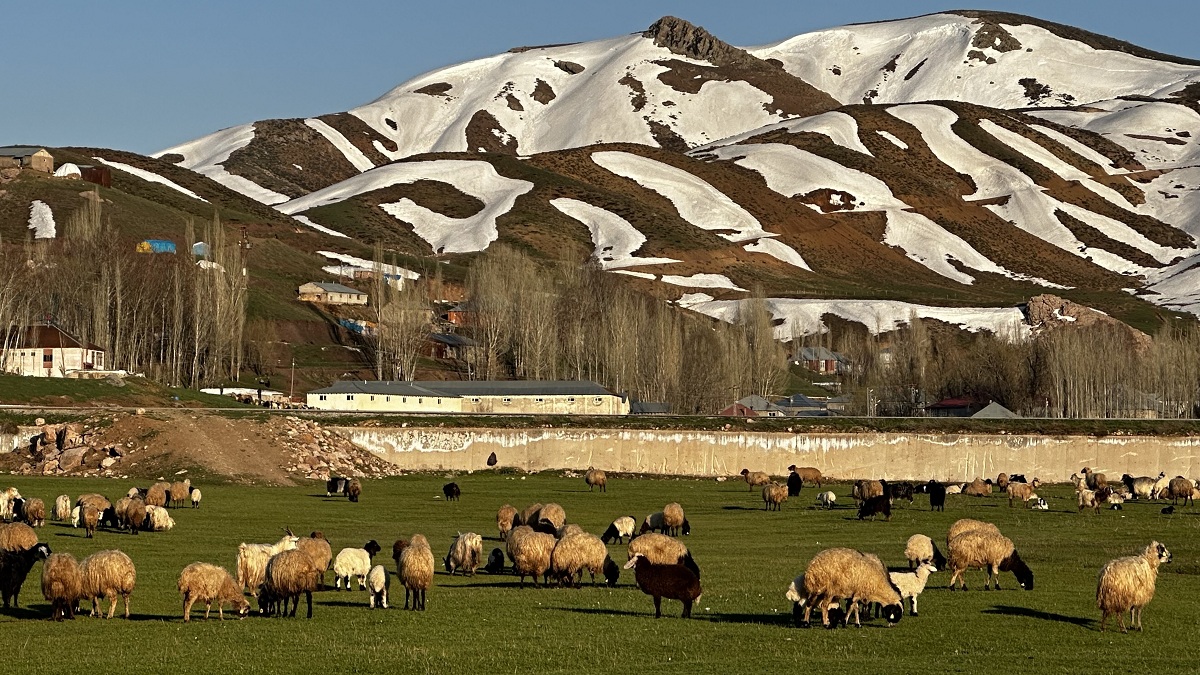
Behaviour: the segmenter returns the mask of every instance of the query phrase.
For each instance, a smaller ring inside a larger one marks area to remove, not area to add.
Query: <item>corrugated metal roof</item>
[[[434,333],[429,336],[432,340],[454,347],[465,347],[476,346],[476,343],[471,339],[461,335],[444,333]]]
[[[308,392],[314,394],[355,394],[359,393],[382,395],[437,396],[448,398],[471,396],[521,396],[558,395],[599,396],[613,394],[597,383],[588,381],[537,381],[517,380],[513,381],[425,381],[403,382],[368,381],[339,381],[327,388]]]
[[[19,338],[14,333],[12,348],[17,349],[44,349],[57,348],[71,349],[76,348],[97,351],[103,351],[102,347],[89,343],[85,344],[55,326],[39,324],[27,327]],[[21,329],[13,329],[15,333]]]

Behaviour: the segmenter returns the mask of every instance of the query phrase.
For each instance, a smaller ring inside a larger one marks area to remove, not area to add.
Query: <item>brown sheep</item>
[[[397,576],[406,589],[405,609],[409,609],[409,594],[412,593],[412,609],[422,611],[426,610],[426,592],[432,585],[434,573],[434,558],[429,544],[426,538],[420,534],[414,534],[409,541],[409,545],[402,551]]]
[[[318,589],[323,590],[325,586],[324,581],[325,571],[329,569],[333,556],[330,544],[320,532],[314,532],[308,537],[299,538],[296,543],[296,549],[306,553],[313,561],[320,573],[318,580]]]
[[[409,543],[408,539],[398,539],[394,541],[392,552],[393,550],[392,557],[399,571],[400,560],[403,550],[408,547]]]
[[[76,502],[76,506],[84,507],[91,506],[101,513],[112,507],[112,503],[107,498],[100,494],[96,493],[89,493],[80,496]]]
[[[860,625],[859,608],[862,603],[880,603],[889,626],[899,621],[903,612],[901,594],[891,581],[887,569],[876,556],[847,548],[831,548],[819,552],[810,562],[804,573],[803,585],[804,607],[803,624],[808,625],[813,607],[819,607],[822,612],[822,623],[829,627],[829,608],[831,603],[846,600],[850,601],[849,613],[853,613],[856,625]]]
[[[1029,501],[1036,497],[1033,485],[1026,483],[1008,483],[1006,489],[1008,496],[1010,509],[1013,505],[1015,500],[1019,500],[1026,506],[1028,506]]]
[[[217,605],[220,619],[223,620],[223,605],[228,604],[243,617],[249,612],[249,604],[243,594],[242,590],[225,569],[208,563],[196,562],[184,568],[177,583],[177,587],[183,597],[183,619],[185,623],[190,621],[191,608],[195,602],[204,602],[206,611],[204,617],[207,621],[213,602]]]
[[[654,533],[640,535],[630,540],[627,549],[627,555],[629,559],[638,554],[645,556],[651,563],[664,565],[673,564],[682,564],[693,570],[696,575],[700,576],[699,569],[686,546],[677,540],[665,535]]]
[[[504,504],[498,510],[496,517],[496,521],[501,541],[506,539],[509,531],[513,528],[516,521],[519,515],[515,508],[508,504]]]
[[[874,497],[883,496],[884,492],[882,482],[877,480],[859,480],[855,482],[852,492],[852,497],[859,506],[864,502]]]
[[[41,585],[44,598],[50,602],[52,607],[52,620],[61,621],[65,618],[74,619],[75,606],[82,597],[82,580],[78,563],[74,557],[68,553],[52,553],[43,563]]]
[[[513,560],[514,573],[520,577],[520,586],[523,590],[525,576],[531,576],[534,587],[538,586],[537,576],[543,576],[543,581],[548,582],[548,572],[550,565],[552,552],[558,541],[551,535],[539,532],[521,532],[518,536],[514,536],[520,528],[514,528],[514,533],[510,533],[509,546],[510,555]]]
[[[635,572],[635,581],[641,591],[653,597],[655,608],[655,618],[661,618],[661,600],[664,598],[680,600],[683,604],[682,618],[690,618],[693,603],[701,597],[702,591],[699,576],[683,565],[656,565],[640,554],[636,554],[625,566],[626,569],[633,568]]]
[[[608,578],[608,585],[614,586],[618,577],[610,575],[615,571],[619,572],[609,556],[605,544],[600,538],[588,533],[580,533],[561,538],[551,552],[550,569],[563,585],[574,585],[577,589],[581,586],[584,571],[588,571],[595,586],[597,573],[605,573]]]
[[[45,504],[43,500],[39,498],[31,498],[25,501],[23,512],[23,520],[32,527],[41,527],[45,525],[46,511]]]
[[[1094,490],[1098,490],[1108,486],[1105,474],[1093,472],[1089,467],[1085,467],[1081,470],[1084,475],[1085,481],[1088,488]]]
[[[566,519],[565,510],[559,505],[555,503],[550,503],[543,506],[538,513],[538,518],[536,522],[530,524],[537,531],[555,535],[566,524]]]
[[[753,492],[754,488],[771,482],[770,476],[765,472],[758,471],[752,472],[745,468],[740,473],[749,486],[749,491]]]
[[[774,482],[763,487],[762,496],[765,510],[781,510],[781,504],[788,499],[787,487]]]
[[[1033,590],[1033,573],[1021,559],[1011,540],[997,533],[981,530],[970,530],[954,536],[948,543],[947,566],[953,573],[949,583],[950,590],[954,589],[956,580],[961,580],[961,590],[967,590],[964,572],[969,569],[983,569],[988,575],[984,589],[988,589],[993,581],[999,591],[999,571],[1012,571],[1023,589]]]
[[[1001,472],[998,476],[995,482],[996,487],[1001,491],[1006,491],[1006,490],[1010,482],[1009,474]]]
[[[814,467],[798,467],[792,464],[788,469],[800,476],[801,480],[805,483],[814,483],[821,488],[823,477],[821,471]]]
[[[10,524],[0,524],[0,551],[23,551],[31,549],[38,544],[37,534],[30,526],[24,523],[12,523]]]
[[[962,494],[973,496],[984,496],[992,494],[992,485],[979,477],[963,488]]]
[[[148,506],[162,507],[166,507],[168,500],[168,491],[171,486],[169,483],[159,482],[151,486],[147,492],[144,501]]]
[[[271,557],[267,565],[262,592],[268,607],[276,603],[281,603],[281,616],[295,617],[301,593],[305,595],[307,603],[307,618],[312,619],[312,592],[316,590],[323,573],[311,556],[297,548],[283,551]],[[289,599],[293,604],[289,615],[288,610]]]
[[[663,529],[663,533],[674,535],[678,535],[681,528],[685,528],[686,519],[682,506],[677,503],[673,502],[664,506],[662,513],[663,515],[662,521]]]
[[[349,501],[357,503],[360,499],[362,488],[361,482],[357,477],[349,481],[346,488],[346,494],[349,500]]]
[[[1106,563],[1100,570],[1097,585],[1097,606],[1102,611],[1101,632],[1105,632],[1108,616],[1116,614],[1122,633],[1127,632],[1123,616],[1125,610],[1131,613],[1131,626],[1142,631],[1141,618],[1143,609],[1154,596],[1159,564],[1171,562],[1172,556],[1165,546],[1153,540],[1140,555],[1119,558]]]
[[[190,482],[190,478],[186,480],[172,483],[168,489],[169,506],[174,507],[181,507],[185,505],[190,496],[191,489]]]
[[[79,565],[82,582],[82,598],[90,600],[92,607],[90,616],[104,615],[99,606],[102,598],[107,598],[110,604],[107,618],[112,619],[116,609],[118,595],[124,599],[124,618],[129,619],[129,609],[130,597],[136,583],[136,571],[132,560],[124,553],[118,550],[107,550],[95,553],[83,560]]]
[[[1172,504],[1176,504],[1178,499],[1182,499],[1185,506],[1191,502],[1193,493],[1196,487],[1191,481],[1181,476],[1177,476],[1169,481],[1166,495],[1172,499]]]
[[[100,518],[100,512],[91,506],[84,506],[81,513],[82,517],[82,522],[84,526],[86,538],[93,538]]]
[[[965,518],[962,518],[953,523],[949,529],[946,540],[948,545],[950,540],[962,533],[973,530],[978,530],[1000,534],[1000,530],[993,523]]]
[[[585,482],[589,487],[589,492],[598,486],[602,493],[606,491],[607,479],[604,471],[589,467],[585,475]]]
[[[540,509],[544,506],[540,503],[536,503],[523,510],[520,514],[519,520],[514,520],[514,525],[524,525],[532,527],[538,522]]]

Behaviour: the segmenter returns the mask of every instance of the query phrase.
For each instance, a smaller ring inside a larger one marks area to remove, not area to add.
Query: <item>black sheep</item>
[[[792,471],[787,479],[788,497],[795,497],[801,495],[802,485],[802,480],[798,473]]]
[[[1009,478],[1009,483],[1027,483],[1026,477],[1022,474],[1012,474]]]
[[[327,497],[331,497],[335,494],[344,494],[347,486],[347,479],[342,477],[330,477],[327,481]]]
[[[890,521],[891,513],[891,503],[889,498],[886,494],[869,498],[863,502],[858,511],[858,517],[861,521],[869,515],[873,521],[877,515],[881,514],[885,516],[885,520]]]
[[[635,582],[642,592],[653,597],[657,618],[661,618],[661,602],[663,598],[679,600],[683,603],[682,618],[690,618],[693,603],[700,597],[702,592],[699,576],[684,565],[655,565],[640,554],[634,554],[633,558],[626,564],[625,569],[633,568],[635,572]]]
[[[946,490],[945,486],[935,480],[930,480],[926,487],[930,500],[931,510],[944,511],[944,507],[946,496]]]
[[[483,569],[490,574],[499,574],[503,572],[505,567],[505,555],[503,550],[499,548],[494,548],[489,555],[487,563]]]
[[[45,560],[51,553],[50,547],[42,542],[29,549],[20,551],[6,551],[0,552],[0,593],[3,599],[3,608],[10,608],[10,600],[13,607],[19,607],[18,594],[26,578],[34,563],[40,560]]]
[[[902,483],[888,484],[888,490],[887,495],[894,499],[904,499],[911,503],[914,501],[914,489],[911,483]]]
[[[459,486],[456,483],[452,482],[443,486],[442,490],[447,501],[455,501],[459,500],[461,493]]]
[[[616,587],[620,574],[620,568],[610,557],[606,557],[602,567],[603,574],[604,574],[607,586],[612,587]]]

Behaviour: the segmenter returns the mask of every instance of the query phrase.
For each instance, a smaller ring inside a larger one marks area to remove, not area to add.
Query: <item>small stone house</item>
[[[52,174],[54,170],[54,163],[53,156],[44,148],[25,146],[6,146],[0,148],[0,168],[10,167],[25,168]]]
[[[338,283],[310,282],[298,287],[298,297],[300,301],[330,304],[355,305],[366,305],[368,301],[368,294]]]

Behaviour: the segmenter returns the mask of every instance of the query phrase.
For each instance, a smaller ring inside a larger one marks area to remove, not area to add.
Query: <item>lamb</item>
[[[1144,476],[1135,478],[1128,474],[1123,474],[1122,478],[1122,482],[1128,490],[1134,499],[1151,499],[1156,479]]]
[[[589,491],[593,491],[595,487],[599,487],[602,493],[606,491],[607,480],[605,471],[595,469],[589,466],[584,478],[586,483],[589,487]]]
[[[881,514],[885,516],[885,520],[890,522],[891,512],[891,499],[883,495],[879,495],[863,500],[858,511],[858,519],[862,520],[869,515],[874,522],[876,515]]]
[[[39,543],[34,546],[24,550],[8,550],[0,551],[0,594],[3,600],[3,607],[8,610],[11,601],[13,607],[19,606],[18,595],[32,567],[37,561],[44,560],[52,553],[49,546],[43,543]]]
[[[344,495],[347,487],[348,479],[341,477],[335,477],[331,476],[327,481],[327,492],[326,494],[327,498],[331,497],[336,494]]]
[[[626,569],[634,568],[636,584],[643,593],[653,596],[655,608],[655,618],[661,618],[661,598],[680,600],[683,604],[682,618],[690,618],[693,603],[701,597],[702,592],[699,575],[684,565],[676,564],[657,564],[650,562],[643,554],[634,554],[625,566]]]
[[[538,522],[539,513],[543,506],[540,502],[531,505],[521,512],[519,519],[514,521],[514,525],[524,525],[532,527]]]
[[[388,593],[390,585],[390,579],[386,570],[383,565],[375,565],[369,572],[367,576],[367,589],[369,593],[369,608],[374,609],[378,603],[384,609],[388,609]]]
[[[146,509],[147,515],[146,526],[148,530],[157,532],[168,531],[173,528],[176,523],[165,507],[154,507],[147,505]]]
[[[323,571],[318,568],[310,556],[302,551],[294,548],[278,553],[270,558],[266,570],[262,593],[268,607],[276,603],[281,603],[281,616],[295,617],[301,593],[305,595],[307,603],[307,618],[312,619],[312,592],[316,590]],[[289,599],[293,605],[289,615],[288,610]]]
[[[946,560],[930,537],[922,534],[914,534],[906,541],[905,556],[909,563],[911,569],[923,563],[931,563],[939,569],[945,566]]]
[[[513,527],[515,521],[519,515],[515,508],[508,504],[504,504],[499,509],[496,516],[496,521],[501,541],[506,539],[509,532]]]
[[[331,546],[322,533],[314,531],[309,537],[298,538],[296,542],[296,549],[307,553],[321,573],[318,580],[318,586],[319,590],[324,590],[324,572],[329,569],[333,556]]]
[[[148,490],[144,500],[147,506],[166,507],[168,499],[168,491],[171,486],[169,483],[159,482],[152,485]]]
[[[792,465],[787,468],[804,482],[809,483],[815,483],[817,487],[821,487],[823,478],[820,470],[814,467],[799,467]]]
[[[169,505],[172,507],[182,507],[191,494],[190,478],[180,482],[176,482],[171,485],[169,489]]]
[[[601,536],[601,540],[606,544],[615,540],[619,543],[625,543],[624,538],[632,539],[636,525],[636,520],[630,516],[623,516],[617,518],[612,522]]]
[[[663,533],[674,536],[679,534],[682,528],[683,534],[687,534],[691,529],[687,527],[683,509],[680,504],[673,502],[664,506],[662,513]]]
[[[949,541],[947,566],[954,571],[948,587],[953,591],[955,582],[961,579],[962,590],[967,590],[964,572],[968,569],[984,569],[988,575],[985,590],[989,589],[991,582],[995,581],[997,590],[1000,589],[998,572],[1003,571],[1012,571],[1021,587],[1028,591],[1033,589],[1033,573],[1021,559],[1011,540],[996,532],[976,529],[967,531],[957,535]]]
[[[686,546],[677,540],[665,535],[652,533],[638,536],[630,541],[627,550],[627,554],[630,559],[636,554],[640,554],[646,557],[652,563],[662,565],[681,564],[689,568],[699,577],[700,571]]]
[[[442,489],[444,497],[446,501],[459,501],[461,494],[461,490],[455,481],[444,485]]]
[[[39,498],[31,498],[25,501],[22,515],[22,519],[29,525],[33,527],[41,527],[45,525],[45,505],[43,500]]]
[[[578,589],[581,585],[584,571],[589,571],[594,586],[597,573],[604,573],[608,586],[615,586],[620,572],[609,556],[605,544],[600,538],[588,533],[582,533],[565,537],[559,540],[551,552],[550,570],[564,586],[573,584]]]
[[[78,563],[74,557],[68,553],[51,553],[43,563],[41,585],[44,598],[52,604],[52,620],[74,619],[75,606],[82,597],[82,580]]]
[[[509,545],[509,554],[513,561],[514,574],[520,576],[520,588],[523,588],[525,576],[531,576],[534,587],[538,586],[537,577],[541,574],[544,582],[548,582],[548,574],[553,550],[557,544],[557,540],[552,536],[543,532],[523,532],[516,538],[510,536]]]
[[[184,567],[178,580],[177,587],[183,598],[183,619],[185,623],[190,622],[191,608],[195,602],[203,602],[206,608],[204,619],[208,619],[213,602],[217,605],[220,619],[223,620],[223,606],[229,604],[232,610],[236,610],[240,617],[244,617],[249,611],[249,604],[243,595],[241,586],[235,583],[230,574],[223,568],[206,563],[196,562]]]
[[[563,527],[566,521],[565,510],[559,505],[555,503],[550,503],[541,507],[538,513],[536,522],[531,525],[536,531],[554,535]]]
[[[962,484],[952,484],[945,486],[946,495],[954,495],[961,494],[963,491],[965,486]]]
[[[13,520],[13,507],[15,500],[22,498],[17,488],[10,487],[0,493],[0,518],[5,522],[9,522]]]
[[[1095,491],[1086,489],[1077,490],[1078,508],[1081,513],[1085,508],[1091,508],[1094,512],[1098,513],[1100,509],[1101,503],[1097,498]]]
[[[1010,508],[1013,507],[1014,500],[1020,500],[1024,505],[1028,506],[1028,502],[1032,499],[1036,498],[1033,485],[1026,483],[1009,483],[1006,490],[1008,495]]]
[[[459,533],[452,544],[447,555],[444,559],[445,570],[453,576],[458,569],[462,569],[467,576],[474,576],[476,570],[480,563],[482,556],[482,537],[475,533]]]
[[[827,509],[831,509],[835,508],[836,496],[832,491],[826,491],[818,494],[816,501],[817,504]]]
[[[1165,498],[1165,493],[1169,485],[1170,480],[1166,477],[1165,472],[1160,472],[1158,479],[1155,482],[1151,489],[1151,498],[1155,500]]]
[[[340,589],[344,578],[347,591],[351,590],[350,577],[357,577],[359,590],[365,588],[366,577],[372,566],[373,556],[381,550],[380,545],[374,540],[370,540],[361,548],[343,548],[334,560],[333,569],[335,576],[335,589]]]
[[[1101,568],[1097,584],[1097,606],[1102,612],[1100,631],[1105,632],[1107,619],[1111,615],[1116,615],[1122,634],[1127,632],[1123,616],[1125,610],[1131,613],[1130,626],[1142,631],[1141,617],[1144,608],[1154,597],[1158,569],[1161,563],[1171,563],[1172,555],[1163,544],[1153,540],[1144,550],[1141,555],[1124,557],[1110,561]]]
[[[860,480],[855,482],[852,492],[852,497],[855,503],[859,505],[870,498],[883,495],[883,485],[880,481],[872,480]]]
[[[1173,506],[1179,499],[1183,499],[1183,505],[1188,505],[1196,486],[1189,480],[1181,476],[1177,476],[1169,481],[1166,496],[1171,497]]]
[[[948,488],[932,478],[926,485],[926,491],[929,495],[931,511],[944,511],[945,499],[948,492]]]
[[[985,496],[991,494],[992,488],[991,484],[977,477],[974,481],[962,489],[962,494],[973,496]]]
[[[765,510],[781,510],[782,502],[787,500],[789,491],[787,487],[774,482],[763,487],[762,492],[762,497]]]
[[[499,574],[504,571],[505,563],[505,556],[504,551],[499,548],[494,548],[489,555],[487,563],[483,569],[490,574]]]
[[[69,495],[59,495],[56,499],[52,518],[57,521],[66,521],[70,519],[70,513],[72,508],[72,504]]]
[[[918,617],[917,598],[923,591],[930,575],[938,569],[932,562],[922,562],[914,572],[890,572],[889,576],[893,585],[900,591],[902,606],[904,598],[910,598],[910,615]]]
[[[758,471],[752,472],[744,468],[740,473],[749,486],[749,491],[753,492],[754,488],[760,486],[765,485],[771,482],[770,476],[765,472]]]
[[[412,593],[412,609],[424,611],[426,607],[426,592],[432,585],[434,573],[433,568],[434,563],[432,553],[426,538],[420,534],[414,534],[408,547],[402,552],[398,572],[398,576],[405,588],[405,609],[409,609],[409,594]],[[548,535],[535,534],[529,536],[540,536],[554,539]]]
[[[13,523],[9,524],[0,524],[0,551],[22,551],[31,549],[38,544],[38,538],[36,533],[29,525],[22,523]]]
[[[202,498],[202,494],[200,488],[192,488],[189,495],[191,502],[192,508],[199,508]]]
[[[805,627],[803,612],[808,599],[803,595],[805,574],[801,574],[793,579],[785,593],[785,597],[793,603],[793,621],[797,627]],[[830,602],[826,607],[830,617],[830,627],[845,626],[845,614],[841,607],[840,602]]]
[[[900,620],[903,611],[901,593],[892,582],[886,569],[878,557],[847,548],[831,548],[819,552],[810,562],[804,574],[803,589],[805,610],[802,625],[808,625],[813,607],[821,607],[823,625],[829,627],[829,604],[849,599],[856,626],[860,626],[860,603],[878,603],[882,606],[883,614],[889,625],[893,625]]]
[[[82,561],[79,566],[82,583],[82,598],[90,600],[92,605],[90,616],[103,615],[99,605],[102,598],[107,598],[110,604],[107,618],[111,619],[115,613],[118,595],[124,600],[124,618],[129,619],[129,609],[130,597],[136,585],[136,570],[132,561],[126,554],[118,550],[105,550],[93,554]]]
[[[299,538],[289,532],[275,544],[240,544],[235,564],[239,588],[248,589],[253,597],[257,598],[259,589],[264,583],[266,568],[271,557],[283,551],[295,549]]]
[[[358,502],[360,498],[362,490],[361,481],[357,478],[355,478],[350,480],[346,487],[345,493],[350,502]]]

